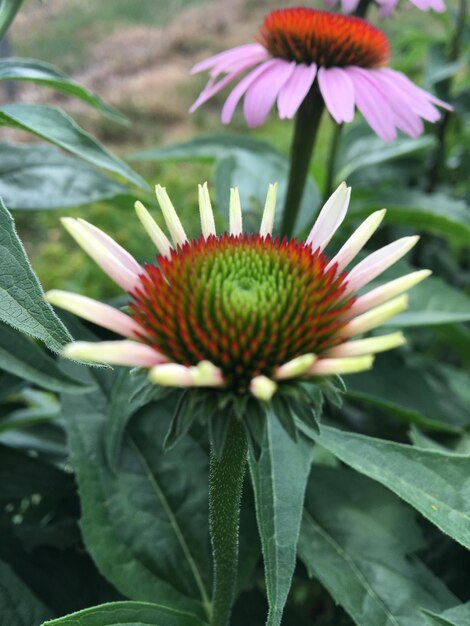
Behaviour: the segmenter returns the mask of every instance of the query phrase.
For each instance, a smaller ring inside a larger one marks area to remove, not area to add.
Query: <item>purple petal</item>
[[[252,61],[240,66],[237,70],[231,72],[217,82],[215,82],[214,78],[210,78],[206,86],[194,103],[190,106],[189,112],[192,113],[208,100],[224,88],[245,71],[251,68],[254,64]]]
[[[397,127],[405,133],[412,137],[417,137],[424,132],[424,125],[421,119],[403,96],[400,90],[395,89],[394,86],[389,84],[387,80],[383,78],[380,70],[370,70],[369,73],[370,80],[387,100],[390,107],[393,111],[395,115],[395,123]]]
[[[278,107],[279,115],[281,119],[291,119],[296,113],[309,91],[315,79],[317,68],[316,64],[307,65],[303,64],[296,64],[294,72],[280,90],[277,103]]]
[[[197,64],[192,68],[191,73],[193,74],[219,66],[225,66],[229,69],[231,63],[248,58],[254,55],[263,53],[267,56],[267,52],[264,47],[256,43],[254,44],[249,44],[230,49],[207,58]]]
[[[340,68],[328,68],[321,67],[318,72],[318,79],[320,90],[324,99],[326,107],[334,119],[339,123],[352,121],[354,116],[355,101],[353,84],[346,71]]]
[[[238,85],[233,90],[228,97],[223,107],[221,115],[222,123],[226,124],[230,122],[233,116],[233,114],[238,103],[252,83],[268,69],[278,62],[274,59],[270,59],[259,66],[242,79]]]
[[[354,85],[355,98],[357,107],[361,112],[368,123],[377,135],[387,142],[389,142],[396,138],[395,117],[387,101],[369,80],[367,75],[368,71],[361,68],[349,67],[346,70]]]
[[[352,13],[357,7],[359,3],[359,0],[341,0],[342,10],[346,13]]]
[[[265,70],[250,86],[247,91],[244,101],[244,115],[250,128],[258,127],[264,123],[277,98],[280,91],[286,82],[294,72],[295,66],[295,62],[289,62],[279,59],[277,59],[274,65]]]

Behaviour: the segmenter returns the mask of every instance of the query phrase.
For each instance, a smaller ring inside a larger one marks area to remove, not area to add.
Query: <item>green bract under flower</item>
[[[171,252],[170,258],[158,257],[158,265],[146,265],[141,284],[132,295],[135,301],[131,306],[134,319],[145,331],[141,339],[167,356],[172,361],[188,366],[208,360],[221,369],[227,387],[242,394],[248,391],[251,380],[258,375],[273,376],[277,367],[299,356],[309,353],[320,354],[338,343],[338,330],[346,324],[345,314],[355,299],[350,296],[343,296],[345,290],[344,275],[337,273],[335,264],[326,269],[329,261],[321,252],[302,242],[273,239],[269,236],[225,234],[220,237],[212,236],[189,242]]]

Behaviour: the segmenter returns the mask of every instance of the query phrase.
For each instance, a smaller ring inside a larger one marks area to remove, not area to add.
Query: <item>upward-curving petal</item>
[[[127,292],[132,292],[140,283],[140,277],[144,272],[143,268],[134,260],[136,264],[135,270],[129,268],[125,262],[126,256],[121,252],[125,252],[117,243],[113,242],[117,248],[110,246],[108,241],[94,235],[94,231],[86,228],[82,222],[72,218],[61,218],[62,223],[66,229],[87,254],[97,263],[106,274]]]
[[[321,251],[326,247],[336,231],[343,221],[346,215],[349,204],[351,189],[343,182],[330,197],[322,208],[318,217],[306,241],[306,245],[310,245],[313,251],[319,248]]]

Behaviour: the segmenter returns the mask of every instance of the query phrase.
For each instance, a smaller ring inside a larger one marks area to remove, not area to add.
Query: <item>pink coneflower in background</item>
[[[333,374],[345,374],[371,368],[374,354],[400,345],[405,341],[401,333],[353,339],[374,329],[407,307],[406,291],[430,274],[426,269],[393,280],[362,295],[356,293],[406,254],[416,243],[418,237],[404,237],[368,255],[349,271],[345,271],[381,223],[386,210],[376,211],[366,219],[331,259],[324,250],[346,216],[351,190],[343,183],[327,201],[305,242],[272,237],[275,208],[276,185],[269,188],[259,234],[243,234],[239,193],[235,188],[231,190],[229,231],[217,236],[207,185],[199,187],[199,197],[202,237],[189,241],[165,189],[157,187],[156,192],[173,244],[165,235],[141,203],[136,203],[137,215],[158,249],[156,263],[142,266],[110,237],[84,220],[67,218],[62,221],[70,234],[107,274],[129,294],[130,315],[80,295],[52,290],[47,295],[49,302],[126,337],[122,340],[99,342],[75,342],[65,347],[63,354],[69,358],[148,368],[150,380],[156,384],[179,387],[212,387],[268,401],[284,380],[306,380]]]
[[[413,5],[422,11],[427,11],[432,10],[440,13],[445,12],[446,8],[443,0],[409,0]],[[352,13],[356,11],[360,0],[325,0],[325,5],[332,7],[336,5],[339,2],[342,11],[346,13]],[[391,15],[395,9],[398,3],[398,0],[375,0],[379,8],[379,15],[382,17],[387,17]]]
[[[352,122],[356,106],[373,130],[385,141],[391,141],[396,137],[398,129],[415,138],[424,131],[423,119],[435,123],[441,116],[435,105],[450,109],[448,105],[415,85],[403,74],[385,66],[389,60],[389,44],[386,35],[362,19],[308,8],[290,8],[271,12],[266,18],[257,36],[258,43],[240,46],[213,56],[197,64],[193,69],[193,73],[210,70],[210,81],[189,110],[194,111],[205,102],[235,80],[241,78],[226,100],[221,113],[222,123],[229,123],[240,100],[244,97],[243,110],[248,126],[255,127],[263,124],[276,102],[280,119],[293,118],[311,89],[318,89],[330,114],[338,123]]]

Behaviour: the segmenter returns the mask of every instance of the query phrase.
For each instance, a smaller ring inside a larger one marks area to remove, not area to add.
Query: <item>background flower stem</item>
[[[435,126],[435,130],[437,141],[437,145],[430,162],[428,166],[426,186],[425,189],[427,193],[433,192],[441,176],[446,154],[446,137],[450,119],[452,113],[446,110],[439,121]],[[455,27],[451,35],[448,55],[447,59],[449,64],[458,60],[460,56],[465,33],[468,10],[467,0],[459,0],[459,4],[455,21]],[[454,76],[450,76],[436,85],[439,96],[447,101],[451,99],[450,98]]]
[[[293,231],[303,195],[310,164],[321,117],[324,107],[323,99],[316,85],[305,98],[296,115],[293,141],[291,146],[290,161],[290,169],[288,185],[281,225],[281,237],[290,237]]]
[[[211,626],[228,626],[235,593],[238,569],[239,521],[240,509],[244,475],[247,459],[247,441],[245,432],[242,424],[239,420],[232,418],[222,456],[217,457],[214,451],[211,451],[209,484],[209,505],[210,527],[214,567]]]
[[[328,156],[326,170],[326,174],[324,192],[323,196],[324,202],[328,199],[332,192],[333,188],[336,166],[337,154],[343,127],[343,125],[334,122],[334,127],[333,129],[328,152]]]

